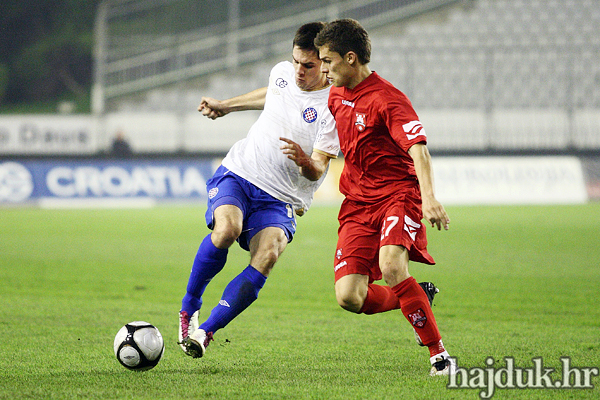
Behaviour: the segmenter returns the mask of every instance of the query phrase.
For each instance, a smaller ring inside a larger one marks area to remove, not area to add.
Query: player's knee
[[[273,267],[277,261],[279,257],[279,251],[275,248],[266,248],[268,249],[263,249],[255,255],[256,262],[266,268],[270,271]]]
[[[237,229],[231,226],[227,226],[229,227],[225,227],[213,230],[211,237],[213,243],[216,247],[221,249],[228,248],[234,243],[241,233],[241,229]]]
[[[268,275],[285,249],[287,244],[287,237],[281,229],[268,228],[261,231],[250,240],[251,265],[254,267],[266,276]]]
[[[380,264],[380,268],[382,273],[382,277],[385,282],[392,287],[410,277],[408,270],[405,266],[396,264],[387,264],[389,265]]]
[[[365,299],[361,297],[358,292],[354,291],[340,290],[336,290],[336,298],[339,305],[344,309],[351,312],[359,313],[362,307]]]
[[[379,260],[379,266],[384,280],[388,285],[392,287],[410,277],[408,269],[409,257],[408,250],[402,246],[384,246],[380,249]]]

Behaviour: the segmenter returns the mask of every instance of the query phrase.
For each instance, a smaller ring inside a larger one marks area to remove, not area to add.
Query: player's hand
[[[208,97],[202,97],[200,105],[198,107],[198,111],[202,113],[205,116],[213,120],[217,118],[221,117],[229,113],[229,112],[225,106],[221,101]]]
[[[310,166],[311,162],[311,158],[304,152],[300,145],[291,140],[286,138],[280,137],[279,139],[285,143],[280,148],[285,155],[290,159],[294,161],[299,167],[306,167]]]
[[[431,225],[431,227],[437,226],[437,230],[441,230],[442,226],[445,230],[448,230],[450,221],[449,217],[441,203],[434,198],[432,199],[423,199],[422,207],[424,219],[428,221]]]

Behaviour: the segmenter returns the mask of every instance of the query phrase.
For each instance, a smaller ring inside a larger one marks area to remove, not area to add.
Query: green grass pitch
[[[253,305],[216,336],[203,359],[197,360],[184,356],[177,345],[177,315],[197,246],[206,234],[202,206],[161,206],[146,210],[44,210],[32,208],[0,209],[0,399],[167,399],[479,399],[477,389],[447,389],[448,378],[429,378],[428,351],[415,345],[412,330],[399,311],[370,316],[350,314],[337,306],[333,290],[333,260],[337,230],[336,207],[316,207],[298,221],[300,227]],[[516,366],[530,367],[534,357],[542,357],[545,367],[560,368],[560,357],[569,356],[574,366],[600,367],[600,203],[565,206],[447,207],[452,220],[450,232],[428,231],[430,252],[439,264],[432,266],[411,263],[411,272],[418,281],[432,281],[442,289],[433,308],[448,351],[465,367],[486,367],[485,359],[492,356],[500,367],[505,357],[514,357]],[[113,356],[112,343],[118,328],[134,319],[154,323],[164,335],[166,347],[164,357],[155,369],[144,372],[132,372],[122,367]],[[493,399],[557,399],[600,398],[600,377],[593,377],[594,389],[497,389]],[[205,293],[202,320],[218,301],[225,284],[248,264],[248,255],[234,245],[225,270],[215,278]]]

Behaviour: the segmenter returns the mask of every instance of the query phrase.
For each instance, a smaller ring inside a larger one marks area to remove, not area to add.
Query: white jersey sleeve
[[[340,148],[339,140],[335,120],[328,107],[323,110],[323,117],[319,120],[320,127],[313,147],[314,151],[319,152],[331,158],[337,158]]]
[[[334,158],[339,154],[339,143],[334,119],[327,106],[329,88],[308,92],[300,90],[296,84],[293,65],[286,61],[275,65],[271,71],[264,109],[256,122],[252,125],[246,138],[234,144],[223,161],[225,167],[281,201],[291,204],[300,213],[309,209],[314,193],[324,180],[325,174],[317,181],[311,181],[302,176],[297,165],[284,154],[280,148],[283,143],[279,138],[283,137],[288,138],[299,144],[309,156],[315,150]]]

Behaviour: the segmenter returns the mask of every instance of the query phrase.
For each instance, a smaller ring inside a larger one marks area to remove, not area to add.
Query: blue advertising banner
[[[146,199],[161,200],[184,200],[189,199],[206,200],[206,180],[210,178],[214,171],[213,160],[207,159],[199,160],[33,160],[0,162],[0,204],[16,204],[42,200]]]

